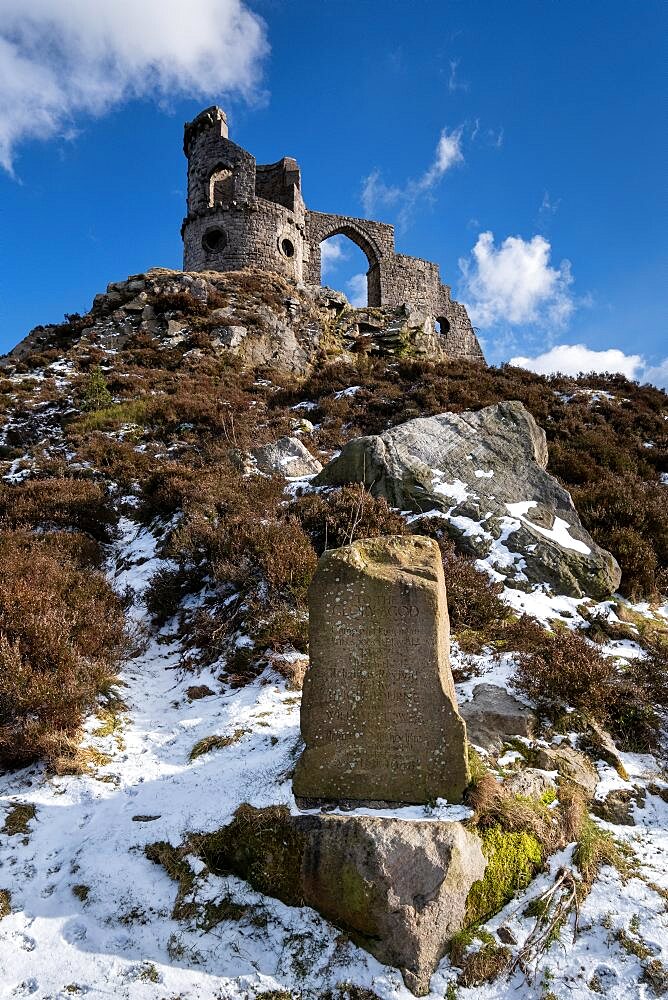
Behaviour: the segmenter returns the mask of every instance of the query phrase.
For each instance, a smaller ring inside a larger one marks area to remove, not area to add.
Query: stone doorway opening
[[[343,233],[337,233],[323,240],[320,244],[321,270],[321,285],[343,292],[352,306],[358,308],[369,305],[373,296],[369,284],[371,262],[358,244]]]

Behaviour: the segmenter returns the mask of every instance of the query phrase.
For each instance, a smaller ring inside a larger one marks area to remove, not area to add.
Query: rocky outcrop
[[[231,352],[252,365],[273,365],[285,371],[308,372],[319,353],[326,317],[308,296],[295,294],[294,285],[276,275],[248,271],[223,274],[213,272],[193,273],[154,268],[143,274],[130,276],[127,280],[110,283],[105,293],[96,295],[91,310],[82,317],[68,317],[65,325],[36,327],[3,361],[4,366],[20,360],[29,353],[62,345],[64,339],[90,346],[120,349],[135,336],[150,337],[153,344],[168,350],[174,348],[221,355]]]
[[[414,419],[378,435],[353,439],[314,481],[319,486],[364,482],[374,495],[384,497],[391,506],[420,515],[433,513],[442,516],[448,531],[465,551],[486,559],[505,578],[520,585],[547,584],[560,594],[605,598],[618,587],[622,575],[613,556],[598,546],[581,524],[570,495],[546,470],[548,456],[545,433],[521,403],[509,400],[477,411]]]
[[[447,942],[463,926],[469,889],[484,875],[486,864],[479,837],[457,822],[405,820],[353,815],[322,814],[291,816],[286,808],[256,809],[243,805],[231,825],[204,839],[202,854],[214,872],[235,875],[248,880],[258,891],[275,896],[290,905],[309,905],[348,933],[352,939],[381,961],[399,968],[409,989],[418,996],[428,993],[430,977],[446,950]]]
[[[526,767],[521,769],[504,780],[503,788],[515,795],[528,799],[541,799],[548,791],[557,789],[557,782],[552,774],[537,768]]]
[[[506,741],[514,736],[533,737],[536,726],[536,717],[532,710],[510,695],[505,689],[491,684],[483,683],[476,686],[471,700],[460,705],[460,713],[466,723],[468,740],[484,749],[499,747]]]
[[[106,292],[95,296],[91,310],[83,316],[68,316],[64,324],[37,327],[0,361],[0,368],[20,361],[32,353],[79,343],[84,347],[96,346],[120,349],[135,336],[149,337],[162,348],[222,355],[232,353],[246,363],[307,375],[324,356],[353,361],[359,353],[407,357],[448,358],[448,339],[437,332],[433,318],[406,305],[358,309],[351,307],[344,295],[315,285],[299,286],[279,275],[251,269],[228,272],[183,272],[157,268],[108,285]]]
[[[314,475],[322,470],[322,465],[308,450],[301,440],[296,437],[282,437],[275,442],[251,451],[259,470],[266,473],[276,473],[293,478]]]

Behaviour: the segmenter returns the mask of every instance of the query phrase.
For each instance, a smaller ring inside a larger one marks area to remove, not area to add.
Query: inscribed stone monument
[[[364,540],[323,554],[309,591],[310,664],[303,689],[301,728],[306,747],[296,767],[293,786],[298,803],[306,807],[326,803],[383,805],[431,802],[439,797],[458,803],[469,780],[465,725],[458,712],[449,661],[449,623],[442,563],[437,542],[422,536],[396,536]]]

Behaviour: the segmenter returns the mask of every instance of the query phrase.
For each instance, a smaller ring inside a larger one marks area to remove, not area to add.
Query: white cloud
[[[550,216],[556,214],[561,203],[561,199],[553,200],[550,196],[549,192],[545,190],[539,210],[539,214],[546,216]]]
[[[233,91],[249,98],[257,93],[262,59],[268,51],[264,22],[244,5],[241,0],[93,0],[0,0],[0,165],[11,172],[16,148],[21,141],[72,135],[79,115],[102,115],[124,100],[146,97],[163,101],[178,96],[212,99]]]
[[[352,276],[347,282],[348,294],[348,300],[352,306],[358,308],[365,307],[368,301],[367,282],[367,275],[364,273],[359,273]]]
[[[403,187],[387,185],[383,180],[380,171],[376,169],[364,179],[361,197],[365,217],[375,216],[379,209],[399,206],[398,219],[400,226],[405,226],[417,201],[422,197],[428,195],[448,170],[464,161],[462,146],[463,125],[453,130],[443,129],[437,145],[432,163],[419,177],[407,181]]]
[[[595,372],[600,373],[620,373],[631,379],[635,378],[644,361],[640,355],[626,355],[620,349],[592,350],[581,344],[555,346],[545,353],[532,358],[519,356],[510,359],[510,365],[526,368],[539,374],[551,374],[558,373],[575,376],[581,373]]]
[[[365,217],[375,216],[378,207],[382,205],[389,206],[396,204],[402,193],[400,188],[386,185],[382,180],[380,171],[376,169],[363,180],[361,198]]]
[[[337,269],[337,265],[348,258],[345,248],[345,238],[340,236],[334,236],[322,242],[320,246],[321,254],[321,270],[323,275],[330,274]]]
[[[469,87],[468,83],[459,79],[458,76],[459,60],[450,60],[450,73],[448,83],[448,90],[453,93],[459,90],[468,91]]]
[[[500,323],[513,325],[531,323],[561,327],[567,322],[576,305],[569,290],[572,280],[569,261],[563,260],[557,269],[550,265],[551,245],[544,237],[537,235],[527,241],[519,237],[507,237],[497,249],[492,232],[481,232],[469,258],[461,258],[459,264],[463,279],[461,295],[464,299],[474,324],[482,328],[488,328]]]
[[[418,190],[424,190],[430,188],[440,179],[445,172],[455,165],[464,161],[464,157],[461,148],[462,126],[449,133],[445,128],[441,134],[437,145],[435,158],[431,166],[417,183]]]
[[[668,391],[668,357],[661,361],[656,365],[646,365],[643,370],[641,376],[641,381],[648,382],[665,390]]]
[[[651,383],[662,388],[668,389],[668,357],[655,366],[649,365],[640,354],[626,354],[621,350],[614,348],[602,350],[593,350],[582,344],[558,345],[535,357],[518,356],[511,358],[510,364],[530,370],[540,374],[561,374],[575,376],[581,373],[620,373],[630,379]]]

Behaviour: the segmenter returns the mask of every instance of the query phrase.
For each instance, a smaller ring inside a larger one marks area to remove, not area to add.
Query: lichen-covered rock
[[[411,420],[381,434],[353,439],[319,475],[315,485],[339,485],[363,481],[374,495],[384,497],[391,506],[419,514],[436,511],[444,515],[444,526],[466,551],[486,559],[504,576],[521,583],[549,584],[557,592],[578,597],[585,595],[602,598],[617,589],[622,575],[613,556],[598,546],[583,527],[568,492],[546,471],[547,457],[546,435],[520,401],[505,401],[475,412],[449,413]]]
[[[535,754],[534,763],[538,768],[548,771],[556,771],[560,776],[580,786],[588,799],[593,797],[598,781],[598,774],[588,757],[583,753],[566,744],[558,746],[540,747]]]
[[[480,838],[459,822],[419,821],[351,815],[323,814],[291,816],[286,808],[256,809],[241,807],[231,825],[203,840],[202,853],[209,866],[218,873],[232,873],[249,881],[257,890],[277,897],[290,905],[309,905],[349,934],[353,940],[383,962],[400,968],[407,986],[418,996],[428,993],[430,977],[445,952],[448,941],[464,924],[469,893],[483,878],[486,865]]]
[[[293,788],[299,804],[307,807],[323,802],[366,804],[426,803],[440,797],[458,803],[469,781],[465,726],[459,714],[449,660],[449,623],[442,560],[436,541],[418,536],[389,536],[364,540],[323,553],[309,589],[310,666],[306,673],[301,708],[301,729],[306,746],[295,771]]]
[[[263,447],[251,450],[251,454],[255,460],[259,470],[268,473],[278,473],[287,477],[299,477],[313,475],[321,471],[322,465],[308,450],[299,437],[280,437],[277,441]]]
[[[514,794],[530,799],[541,799],[546,793],[556,789],[557,784],[554,778],[550,773],[537,768],[527,767],[519,770],[504,781],[504,788]]]
[[[514,736],[532,737],[536,727],[536,716],[532,710],[512,696],[503,688],[486,683],[476,685],[471,700],[460,705],[460,713],[467,724],[467,735],[470,742],[485,749],[501,746],[505,741]]]

